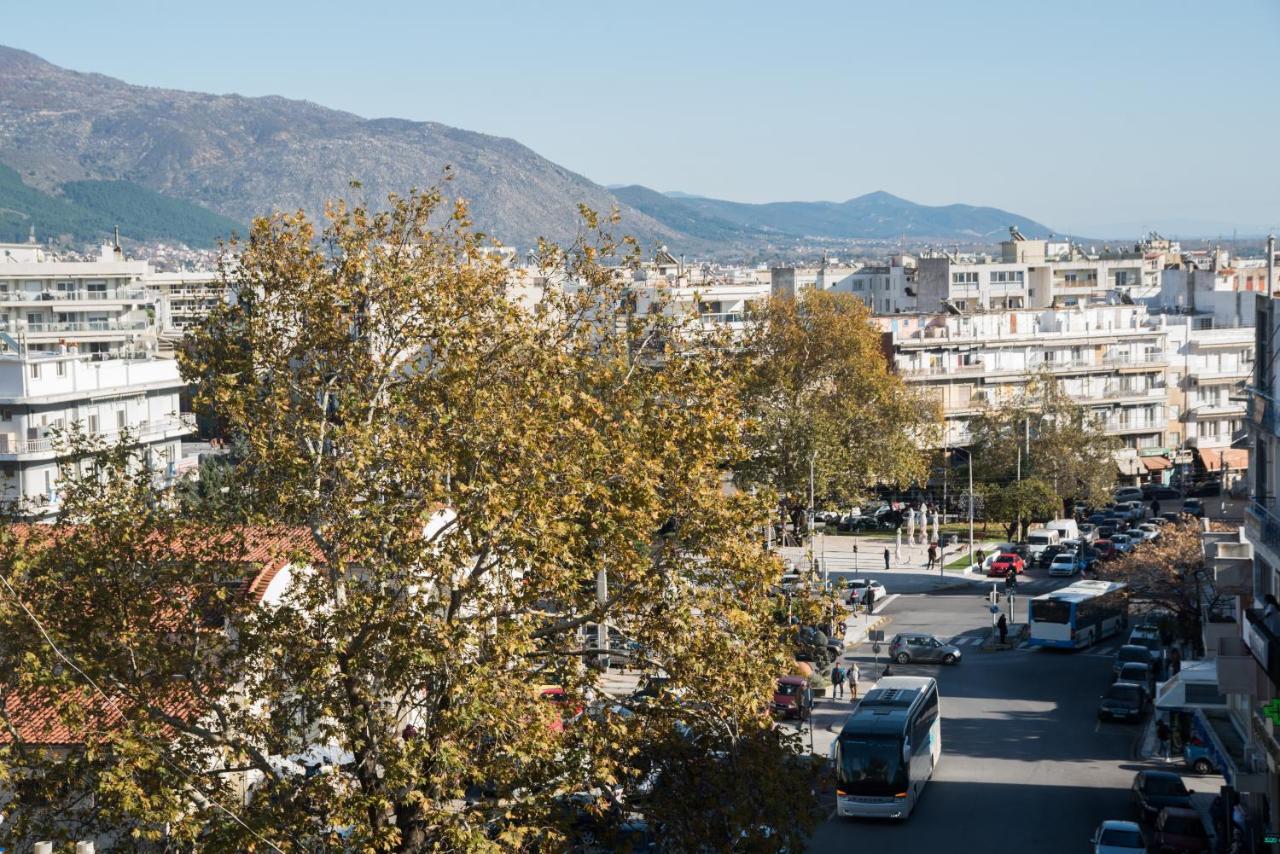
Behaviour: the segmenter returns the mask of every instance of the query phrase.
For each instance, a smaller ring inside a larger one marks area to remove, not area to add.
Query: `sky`
[[[377,3],[277,0],[62,2],[5,4],[0,41],[74,70],[98,72],[139,84],[222,93],[296,97],[366,116],[428,120],[516,139],[561,165],[602,184],[636,184],[740,201],[842,200],[879,189],[925,204],[967,203],[1005,208],[1067,233],[1106,235],[1152,228],[1225,234],[1280,228],[1280,176],[1274,158],[1280,125],[1274,97],[1280,89],[1280,3],[1275,0],[1107,0],[1052,4],[1026,0],[738,2],[648,0],[644,3],[385,0]]]

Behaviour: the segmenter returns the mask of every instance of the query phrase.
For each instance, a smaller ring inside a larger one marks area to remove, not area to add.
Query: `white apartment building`
[[[194,417],[180,412],[179,395],[186,385],[173,358],[98,358],[72,351],[57,353],[16,350],[17,342],[6,336],[4,352],[0,352],[0,499],[9,504],[22,501],[39,512],[54,512],[59,505],[57,431],[78,423],[87,432],[111,441],[126,431],[142,446],[145,458],[160,482],[173,480],[182,456],[181,439],[194,431]]]
[[[826,285],[826,289],[853,294],[860,298],[874,314],[892,314],[914,311],[917,303],[915,290],[917,269],[917,261],[913,255],[897,254],[890,257],[888,264],[863,266],[851,273]]]
[[[157,297],[156,316],[161,335],[169,338],[180,337],[208,315],[217,306],[229,301],[229,293],[215,272],[202,272],[148,273],[144,279],[146,290]]]
[[[1168,401],[1168,330],[1163,316],[1151,316],[1142,305],[1096,305],[1066,309],[1010,310],[983,314],[885,317],[876,318],[887,335],[895,367],[907,382],[924,389],[942,403],[949,447],[969,443],[968,421],[986,407],[1015,399],[1033,378],[1047,371],[1077,400],[1090,406],[1101,419],[1104,430],[1132,449],[1164,449],[1171,428]]]

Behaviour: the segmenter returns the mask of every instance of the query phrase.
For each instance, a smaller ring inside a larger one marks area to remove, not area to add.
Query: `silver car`
[[[915,663],[928,663],[939,662],[945,664],[959,663],[961,656],[961,650],[953,645],[944,643],[933,635],[925,633],[899,633],[893,638],[889,650],[890,658],[900,664]]]

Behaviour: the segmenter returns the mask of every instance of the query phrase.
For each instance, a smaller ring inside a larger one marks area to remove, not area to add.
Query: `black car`
[[[1144,499],[1149,502],[1153,500],[1163,501],[1173,499],[1180,499],[1183,497],[1179,491],[1171,487],[1159,484],[1149,484],[1142,487]]]
[[[1100,720],[1140,721],[1145,712],[1147,703],[1147,693],[1145,687],[1139,684],[1124,682],[1116,682],[1111,685],[1102,697],[1097,713]]]
[[[1141,822],[1148,824],[1153,823],[1163,807],[1191,808],[1191,796],[1179,775],[1170,771],[1138,771],[1131,788],[1132,798]]]
[[[1153,668],[1149,665],[1139,662],[1129,662],[1122,665],[1119,672],[1116,676],[1115,682],[1126,682],[1141,685],[1146,690],[1148,698],[1153,697],[1155,681]]]
[[[1036,559],[1037,565],[1044,567],[1048,567],[1052,562],[1054,557],[1068,551],[1067,547],[1060,545],[1051,545],[1044,548]]]
[[[1195,484],[1190,487],[1187,492],[1187,497],[1216,497],[1221,495],[1221,483],[1218,479]]]

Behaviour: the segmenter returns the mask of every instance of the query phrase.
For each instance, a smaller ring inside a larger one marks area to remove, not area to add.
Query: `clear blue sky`
[[[1174,229],[1198,221],[1219,228],[1280,226],[1280,183],[1275,155],[1280,134],[1280,4],[1273,0],[1076,0],[1070,3],[990,0],[771,3],[650,0],[646,2],[351,2],[118,0],[107,3],[6,4],[0,43],[30,50],[57,64],[155,86],[301,98],[364,115],[430,120],[518,139],[540,153],[600,183],[634,183],[737,200],[844,199],[879,188],[928,205],[961,201],[1004,207],[1064,231],[1087,233],[1114,224]]]

